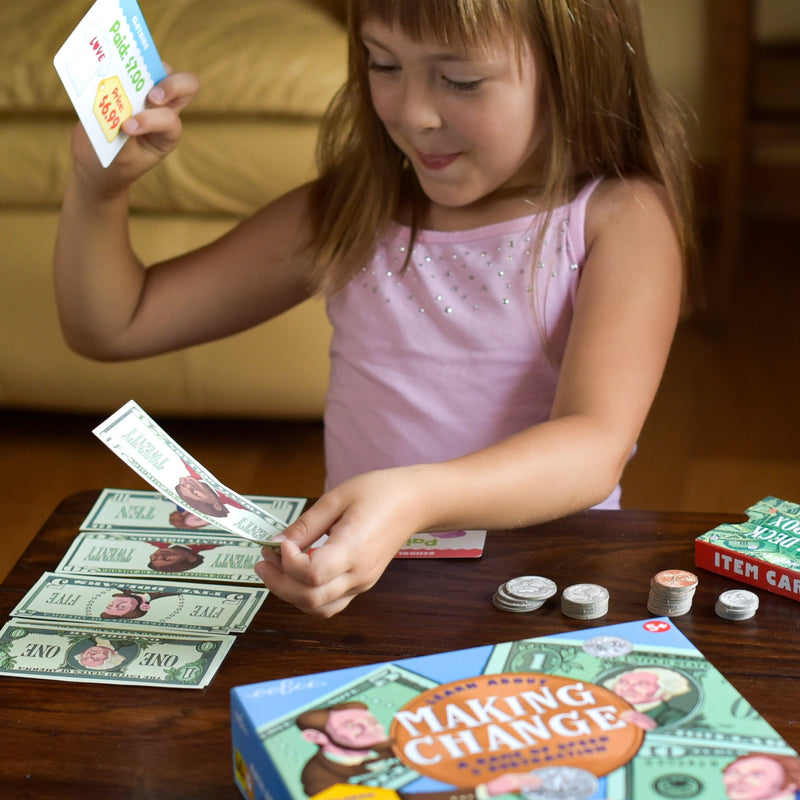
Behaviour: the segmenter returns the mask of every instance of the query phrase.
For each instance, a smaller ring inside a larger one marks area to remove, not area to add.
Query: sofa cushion
[[[317,122],[307,119],[269,118],[233,123],[222,116],[208,119],[196,118],[187,121],[180,146],[157,168],[144,175],[131,189],[132,214],[175,213],[243,217],[315,175],[314,153],[317,136]],[[75,119],[46,120],[32,115],[11,123],[0,121],[0,151],[9,157],[0,159],[0,209],[58,209],[71,161],[69,141],[75,124]]]

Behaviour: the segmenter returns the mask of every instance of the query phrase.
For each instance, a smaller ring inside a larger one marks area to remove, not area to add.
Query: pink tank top
[[[325,414],[327,485],[331,487],[355,475],[379,468],[447,460],[480,449],[549,418],[585,255],[584,221],[587,201],[599,180],[583,188],[571,203],[554,210],[538,262],[532,264],[538,227],[544,215],[537,214],[461,232],[420,231],[407,270],[403,271],[410,234],[408,227],[393,224],[380,242],[372,262],[327,302],[327,311],[332,324],[331,375]],[[610,509],[619,506],[619,487],[601,506]]]

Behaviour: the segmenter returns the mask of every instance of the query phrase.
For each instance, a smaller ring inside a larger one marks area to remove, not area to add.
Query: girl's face
[[[516,48],[500,41],[479,52],[466,52],[458,46],[442,45],[432,39],[416,42],[399,29],[369,18],[362,26],[362,39],[368,55],[369,79],[373,106],[392,140],[409,159],[427,196],[434,204],[447,209],[466,207],[501,189],[511,189],[535,182],[534,154],[545,126],[540,111],[538,78],[533,56],[526,48],[518,59]]]

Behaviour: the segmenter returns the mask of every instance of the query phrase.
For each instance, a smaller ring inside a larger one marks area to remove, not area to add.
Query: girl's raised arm
[[[73,165],[64,198],[54,257],[56,298],[64,336],[70,347],[87,356],[104,360],[132,358],[168,351],[229,335],[276,315],[307,297],[307,189],[301,188],[265,208],[215,243],[146,269],[134,252],[128,234],[128,191],[133,182],[173,150],[181,136],[180,112],[191,100],[198,88],[196,77],[185,73],[171,74],[150,91],[146,110],[125,122],[122,128],[131,138],[107,170],[100,165],[81,126],[73,136]]]

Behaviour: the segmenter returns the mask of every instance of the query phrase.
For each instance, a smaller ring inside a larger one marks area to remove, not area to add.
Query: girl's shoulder
[[[587,245],[611,227],[626,221],[629,225],[666,223],[672,225],[669,209],[669,201],[666,189],[663,185],[648,177],[640,176],[620,178],[616,177],[603,179],[593,191],[587,202],[585,225]]]
[[[641,177],[605,179],[588,200],[585,223],[585,242],[587,257],[587,271],[597,272],[595,265],[606,279],[618,285],[630,282],[634,274],[651,287],[659,281],[671,291],[682,282],[684,267],[678,231],[666,188],[655,180]]]

